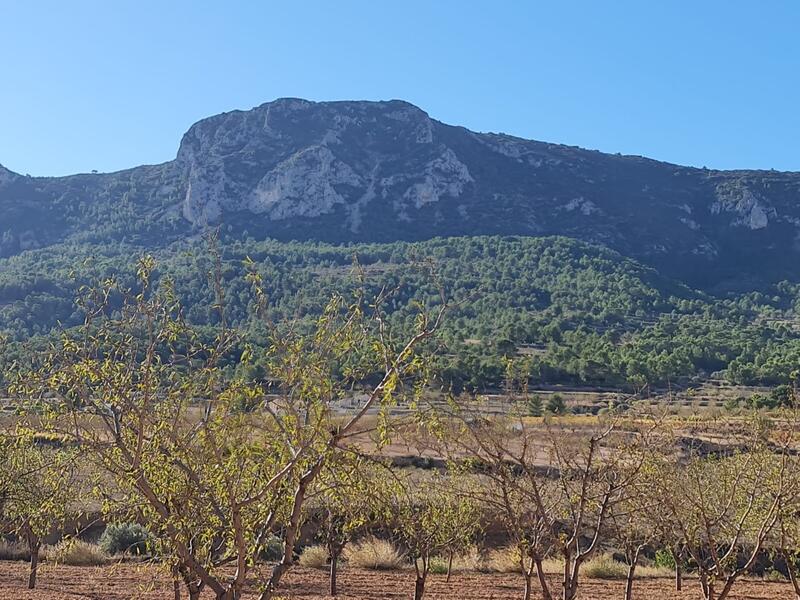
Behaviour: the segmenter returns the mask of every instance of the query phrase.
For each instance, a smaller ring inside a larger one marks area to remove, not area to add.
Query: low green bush
[[[145,554],[148,550],[150,539],[150,534],[145,527],[137,523],[113,523],[107,526],[100,539],[99,544],[103,551],[110,555],[118,554],[122,553],[138,555]]]

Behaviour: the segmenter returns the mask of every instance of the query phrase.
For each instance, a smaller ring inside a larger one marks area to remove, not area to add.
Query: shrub
[[[628,566],[623,563],[616,561],[609,555],[604,554],[593,557],[584,564],[583,572],[587,577],[599,579],[626,579]]]
[[[282,539],[274,535],[270,535],[265,542],[260,554],[262,559],[268,561],[278,561],[282,559],[283,555],[283,549],[284,547]]]
[[[99,540],[99,544],[103,551],[110,555],[121,553],[135,554],[138,555],[143,554],[147,551],[150,539],[150,535],[146,528],[137,523],[111,523],[105,530]]]
[[[391,542],[372,537],[347,545],[344,550],[343,557],[351,566],[368,569],[379,570],[395,570],[405,566],[405,557]]]
[[[763,579],[764,581],[775,582],[783,582],[787,580],[787,579],[779,570],[771,569],[764,572]]]
[[[656,551],[653,562],[653,566],[658,568],[675,569],[675,559],[672,552],[669,549],[663,548]]]
[[[47,560],[59,564],[74,566],[93,566],[102,565],[108,562],[108,555],[97,545],[80,540],[74,539],[64,539],[56,545],[46,549],[46,554]]]
[[[448,565],[448,559],[449,558],[445,557],[436,556],[431,558],[430,563],[429,571],[433,574],[446,574]],[[455,565],[455,558],[454,560],[454,567]]]
[[[299,558],[299,564],[304,567],[321,569],[325,568],[328,562],[328,558],[329,554],[327,549],[321,545],[313,545],[305,548]]]
[[[478,547],[472,546],[465,552],[454,557],[453,566],[453,571],[479,571],[483,569],[486,561],[485,557]]]
[[[22,560],[26,561],[30,559],[30,552],[27,545],[19,541],[14,541],[0,540],[0,560],[8,560],[13,561]]]

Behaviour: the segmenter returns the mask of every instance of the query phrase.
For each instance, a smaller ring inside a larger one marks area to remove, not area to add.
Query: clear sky
[[[575,1],[363,0],[204,1],[164,0],[0,0],[0,162],[13,170],[34,175],[56,175],[93,170],[107,171],[173,159],[182,133],[197,119],[228,110],[251,107],[277,97],[292,96],[316,100],[401,98],[417,104],[436,119],[482,131],[500,131],[525,137],[714,168],[769,168],[800,171],[800,0],[599,0]]]

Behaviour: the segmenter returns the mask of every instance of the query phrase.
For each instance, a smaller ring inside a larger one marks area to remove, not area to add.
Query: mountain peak
[[[19,175],[0,164],[0,187],[14,180],[19,177]]]

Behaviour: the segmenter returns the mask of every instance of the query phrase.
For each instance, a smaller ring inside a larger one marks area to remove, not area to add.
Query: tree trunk
[[[680,559],[677,555],[675,558],[675,591],[682,591],[682,569]]]
[[[424,572],[423,574],[416,576],[415,583],[414,600],[423,600],[424,592],[426,575]]]
[[[196,585],[192,584],[186,587],[189,595],[189,600],[200,600],[201,591]]]
[[[199,600],[203,589],[203,585],[198,583],[189,573],[183,572],[182,573],[187,590],[189,600]]]
[[[715,596],[714,587],[713,581],[709,581],[708,575],[705,571],[701,569],[699,575],[702,593],[705,600],[715,600]]]
[[[525,582],[524,589],[523,600],[530,600],[532,595],[532,574],[526,571],[524,574]]]
[[[180,582],[177,578],[173,580],[174,596],[174,600],[181,600],[181,591]]]
[[[331,551],[330,561],[330,565],[329,584],[330,582],[329,591],[331,596],[335,596],[338,594],[337,585],[337,575],[339,551]]]
[[[629,565],[626,578],[625,600],[632,600],[632,594],[634,577],[636,568],[636,564],[634,563]]]
[[[564,566],[562,586],[563,586],[563,600],[575,600],[577,596],[578,579],[577,574],[578,564],[578,557],[574,563],[571,559],[571,554],[565,552],[564,557]]]
[[[577,596],[577,586],[575,581],[570,581],[569,583],[565,584],[564,589],[563,600],[576,600]]]
[[[542,592],[544,600],[552,600],[552,596],[549,587],[543,568],[542,559],[537,556],[533,559],[536,566],[537,575]]]
[[[34,589],[36,585],[37,574],[39,561],[39,552],[41,544],[38,540],[34,543],[29,542],[30,558],[30,568],[28,582],[28,589]]]
[[[41,545],[41,540],[37,534],[33,530],[28,522],[23,525],[23,529],[30,556],[30,566],[28,582],[28,589],[35,589],[36,584],[39,560],[39,553]]]
[[[284,553],[280,562],[274,566],[266,588],[259,596],[259,600],[271,600],[274,596],[284,575],[293,565],[293,557],[294,547],[301,524],[302,512],[306,498],[307,489],[318,475],[324,463],[321,457],[309,470],[300,477],[294,494],[292,510],[284,536]]]
[[[450,549],[448,557],[448,561],[446,577],[446,582],[450,582],[451,578],[453,559],[453,551],[451,550]]]
[[[800,582],[798,582],[797,573],[791,560],[788,553],[784,551],[782,554],[784,558],[786,565],[787,571],[795,593],[797,600],[800,600]]]

